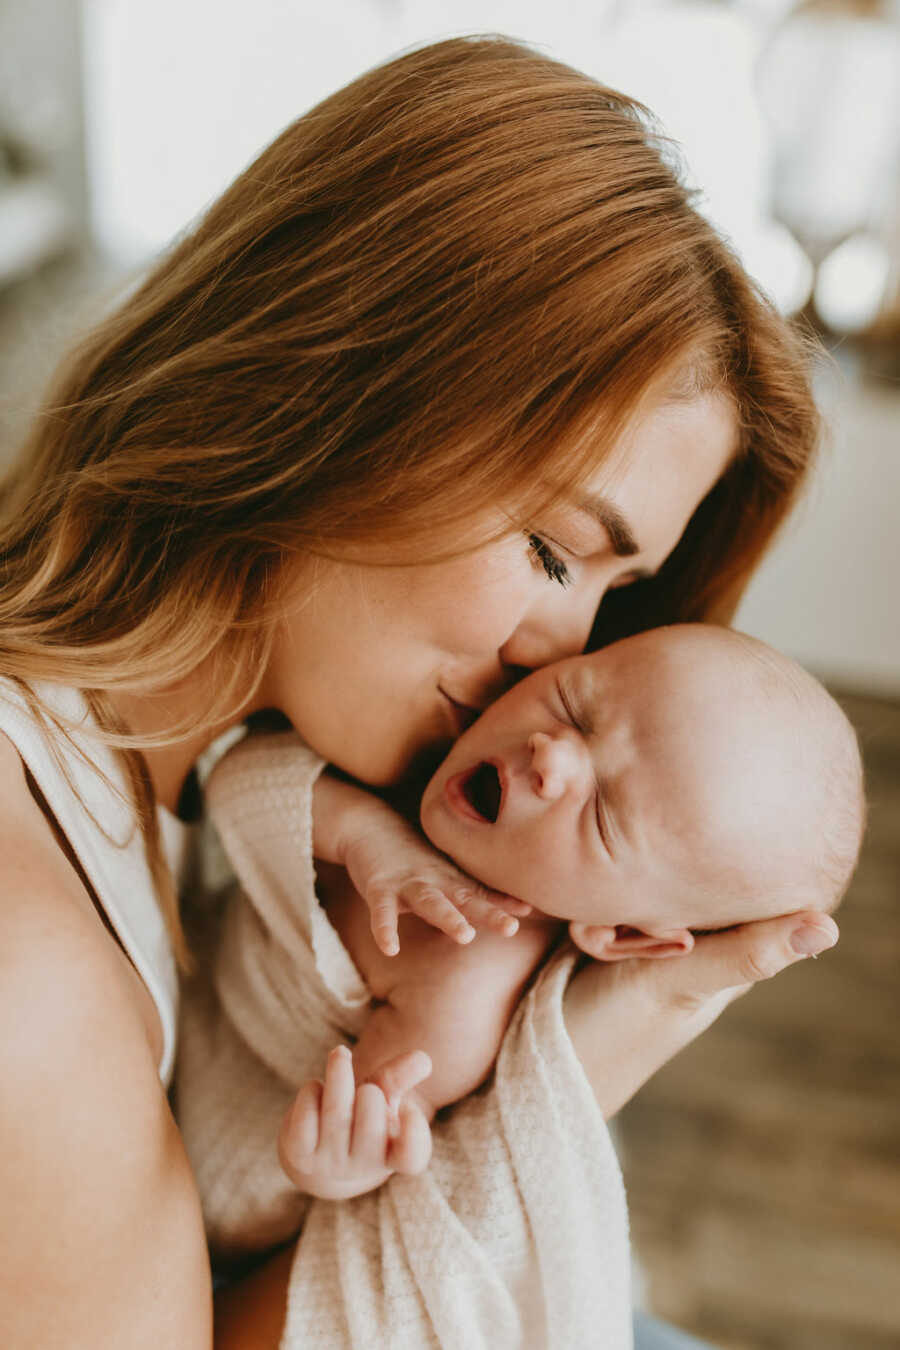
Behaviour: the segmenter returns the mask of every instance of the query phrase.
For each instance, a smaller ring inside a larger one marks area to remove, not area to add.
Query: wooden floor
[[[841,700],[860,733],[867,770],[870,816],[860,867],[840,913],[841,943],[815,962],[805,961],[734,1004],[708,1033],[663,1070],[620,1116],[621,1148],[630,1201],[633,1238],[651,1309],[727,1350],[900,1350],[900,704],[850,697]]]

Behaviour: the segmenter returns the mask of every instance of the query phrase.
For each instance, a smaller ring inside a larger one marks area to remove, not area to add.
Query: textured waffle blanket
[[[491,1081],[434,1121],[434,1155],[427,1173],[415,1178],[394,1177],[374,1193],[338,1203],[299,1196],[278,1168],[275,1146],[280,1121],[299,1082],[322,1073],[328,1050],[339,1041],[352,1042],[368,1014],[369,993],[316,898],[311,848],[311,790],[322,765],[292,734],[248,738],[217,765],[206,791],[210,810],[240,883],[205,936],[199,971],[184,993],[176,1104],[213,1242],[237,1252],[266,1247],[298,1233],[282,1347],[293,1350],[630,1350],[631,1332],[627,1214],[620,1170],[609,1135],[565,1030],[562,999],[576,959],[572,948],[557,951],[523,999],[509,1027]]]

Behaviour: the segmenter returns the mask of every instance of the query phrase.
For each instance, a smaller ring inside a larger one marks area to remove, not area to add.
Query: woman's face
[[[287,716],[303,739],[325,759],[367,784],[382,785],[399,781],[424,756],[442,752],[482,709],[526,671],[583,651],[604,592],[658,569],[674,548],[695,508],[721,475],[735,450],[736,424],[731,403],[713,393],[685,402],[660,401],[636,422],[584,490],[499,539],[439,564],[421,564],[406,556],[398,566],[376,566],[363,553],[350,561],[310,561],[285,581],[284,615],[254,707],[275,707]],[[471,539],[482,538],[509,520],[501,505],[472,512]],[[443,538],[426,541],[430,549],[446,545]]]

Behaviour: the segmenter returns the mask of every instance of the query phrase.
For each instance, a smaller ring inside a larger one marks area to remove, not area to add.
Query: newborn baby
[[[324,1082],[306,1085],[285,1123],[295,1183],[314,1194],[340,1198],[377,1186],[393,1170],[416,1171],[428,1163],[430,1116],[480,1085],[490,1071],[510,1016],[528,980],[567,923],[574,943],[597,959],[676,957],[691,951],[695,933],[809,908],[834,909],[847,885],[858,855],[863,819],[861,766],[854,732],[834,700],[799,666],[753,639],[709,625],[683,625],[650,631],[531,674],[486,710],[455,744],[423,792],[419,821],[436,855],[414,830],[372,794],[325,774],[314,789],[314,847],[326,909],[377,1002],[352,1054],[343,1046],[331,1054]],[[476,943],[459,946],[472,932],[457,906],[468,889],[466,910],[485,926]],[[398,901],[418,914],[401,919],[403,949],[397,956],[392,920]],[[505,895],[522,922],[502,912]]]

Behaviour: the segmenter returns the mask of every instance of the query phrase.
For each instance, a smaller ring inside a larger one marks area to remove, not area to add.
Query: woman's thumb
[[[742,989],[774,976],[787,966],[810,956],[815,956],[835,945],[839,936],[837,925],[829,915],[817,910],[807,910],[738,926],[698,938],[692,953],[678,960],[658,963],[654,973],[663,985],[668,984],[676,1001],[681,1004],[692,1001],[700,1003],[715,994],[734,989]]]

